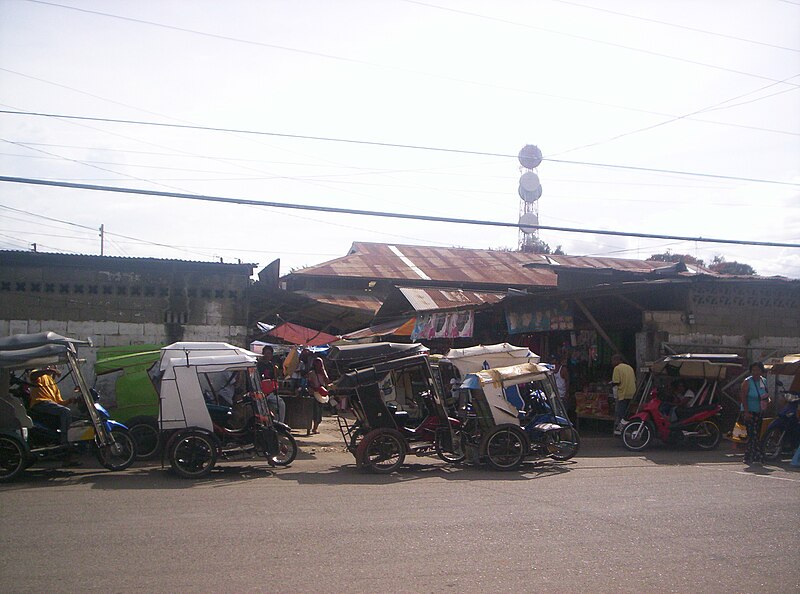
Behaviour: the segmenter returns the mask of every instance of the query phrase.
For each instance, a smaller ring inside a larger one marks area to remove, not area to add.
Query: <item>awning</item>
[[[287,322],[276,327],[267,333],[268,336],[279,338],[287,342],[298,345],[313,346],[318,346],[328,344],[339,340],[339,337],[320,331]]]
[[[390,335],[399,336],[411,336],[415,326],[416,316],[409,318],[405,318],[385,322],[343,335],[342,338],[348,340],[356,340],[374,337]]]

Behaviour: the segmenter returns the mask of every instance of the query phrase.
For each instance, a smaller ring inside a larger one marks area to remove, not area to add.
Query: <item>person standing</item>
[[[622,428],[622,422],[626,417],[630,402],[636,391],[636,378],[634,370],[631,366],[624,362],[621,355],[615,354],[611,359],[613,369],[612,374],[612,384],[614,392],[615,403],[615,422],[614,435],[620,435]]]
[[[310,369],[307,374],[308,386],[314,396],[313,401],[313,409],[311,433],[318,434],[320,425],[322,418],[322,404],[328,401],[327,386],[329,380],[323,361],[320,357],[314,357],[310,363]]]
[[[269,345],[264,345],[261,354],[257,363],[257,369],[259,373],[262,391],[266,396],[266,403],[277,419],[280,423],[284,423],[286,412],[286,404],[282,397],[279,396],[278,391],[279,370],[273,359],[274,353],[273,347]]]
[[[740,391],[740,401],[743,420],[747,430],[747,439],[744,459],[744,463],[748,465],[761,464],[763,460],[763,450],[760,438],[760,433],[763,417],[763,410],[768,402],[767,384],[764,376],[765,368],[761,362],[755,362],[750,365],[750,374],[742,383]]]

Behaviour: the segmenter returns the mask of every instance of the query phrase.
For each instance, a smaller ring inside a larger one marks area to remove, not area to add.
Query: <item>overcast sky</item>
[[[524,144],[538,144],[547,159],[537,169],[544,191],[539,205],[541,224],[662,234],[800,243],[800,0],[546,0],[481,2],[472,0],[272,1],[122,0],[0,0],[0,110],[167,123],[475,151],[493,156],[258,135],[0,114],[0,175],[282,202],[515,222],[519,217],[517,153]],[[352,241],[480,248],[516,248],[519,238],[515,229],[383,219],[0,183],[0,215],[0,249],[30,249],[97,254],[101,244],[95,228],[106,227],[105,254],[265,264],[280,256],[283,272],[345,255]],[[571,254],[644,258],[667,249],[709,260],[716,254],[752,264],[760,274],[800,277],[800,249],[764,248],[543,232],[541,238]],[[574,161],[704,174],[695,176],[579,164]]]

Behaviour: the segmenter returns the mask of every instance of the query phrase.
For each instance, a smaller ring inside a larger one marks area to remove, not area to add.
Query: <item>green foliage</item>
[[[757,274],[754,268],[746,263],[742,263],[735,261],[726,261],[724,256],[716,255],[711,265],[709,265],[709,269],[720,274],[725,274],[747,276]]]

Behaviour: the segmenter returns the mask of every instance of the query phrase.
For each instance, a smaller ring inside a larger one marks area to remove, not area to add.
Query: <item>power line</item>
[[[352,139],[293,134],[262,131],[152,122],[111,118],[105,118],[36,112],[0,110],[0,114],[24,115],[72,120],[80,120],[185,129],[228,132],[330,142],[334,142],[390,148],[396,148],[503,158],[517,158],[517,155],[473,150],[459,149]],[[748,178],[695,172],[691,172],[634,166],[545,158],[544,161],[566,164],[652,172],[720,179],[794,186],[800,186],[798,183],[754,178]],[[800,136],[799,132],[790,134]]]
[[[611,10],[607,9],[583,4],[566,0],[551,0],[551,1],[595,11],[611,14],[628,18],[662,25],[666,26],[738,41],[794,52],[800,52],[800,49],[759,41],[693,27],[669,22]]]
[[[716,65],[644,49],[576,34],[556,30],[544,27],[523,23],[449,7],[444,7],[415,0],[400,0],[407,3],[464,15],[496,22],[554,34],[617,48],[624,49],[652,56],[656,56],[676,61],[705,67],[774,82],[777,80],[769,77]],[[28,0],[37,2],[40,0]]]
[[[26,0],[29,2],[44,5],[131,22],[222,40],[319,57],[357,64],[382,67],[387,67],[364,60],[333,55],[320,52],[250,40],[212,33],[140,19],[118,15],[38,0]],[[526,24],[461,10],[443,7],[414,0],[402,0],[408,3],[512,25],[545,32],[566,37],[632,51],[682,62],[751,77],[774,81],[774,79],[765,76],[689,59],[635,47],[537,26]],[[391,67],[398,70],[422,74],[426,74],[403,68]]]
[[[324,206],[258,201],[254,200],[205,195],[175,193],[141,189],[58,182],[27,178],[0,176],[0,181],[4,182],[128,194],[167,197],[199,201],[312,211],[342,214],[422,221],[497,227],[535,229],[573,233],[631,237],[712,243],[776,247],[800,248],[800,244],[680,236],[604,230],[567,228],[542,225],[521,225],[514,223],[422,215],[351,209]]]

